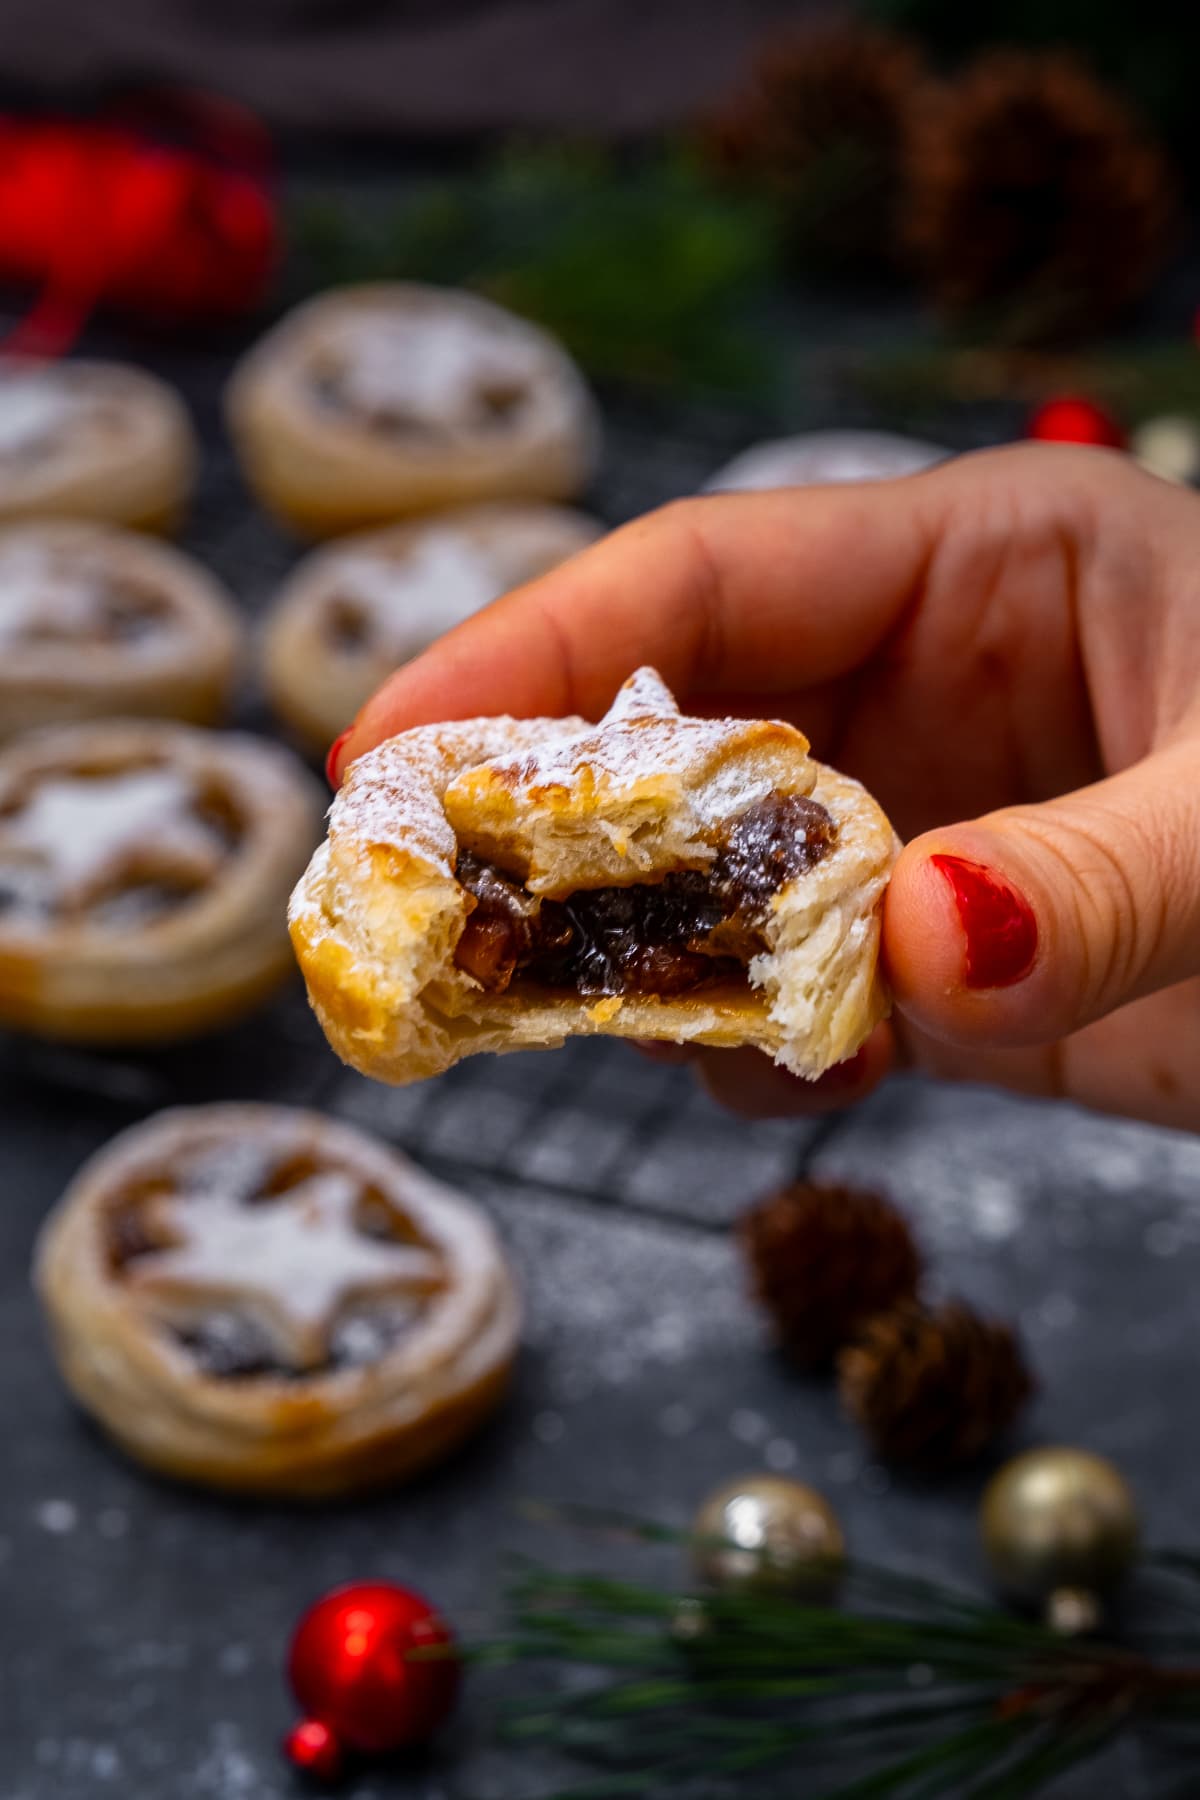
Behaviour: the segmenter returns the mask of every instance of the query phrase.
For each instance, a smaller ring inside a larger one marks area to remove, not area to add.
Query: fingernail
[[[325,763],[325,774],[329,786],[336,790],[340,784],[337,765],[340,752],[351,735],[354,728],[352,724],[338,735],[330,746]]]
[[[965,936],[965,986],[976,990],[1009,986],[1025,976],[1035,959],[1038,941],[1037,917],[1026,901],[1006,882],[979,864],[949,854],[934,855],[929,859],[950,886]]]

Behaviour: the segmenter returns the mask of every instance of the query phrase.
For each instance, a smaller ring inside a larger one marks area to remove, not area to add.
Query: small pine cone
[[[899,243],[914,96],[921,88],[922,63],[914,46],[895,33],[839,21],[784,31],[766,41],[745,82],[707,122],[702,141],[712,163],[727,174],[754,179],[776,194],[789,221],[797,253],[850,269],[869,269],[892,260]]]
[[[1099,82],[1072,56],[1000,51],[984,54],[953,84],[926,92],[909,139],[908,213],[904,234],[935,300],[951,315],[982,311],[1014,341],[1048,341],[1096,331],[1123,314],[1148,291],[1171,249],[1176,211],[1175,185],[1167,160],[1119,95]]]
[[[866,1434],[881,1459],[935,1471],[966,1463],[978,1455],[1012,1423],[1034,1387],[1015,1332],[1007,1325],[982,1318],[962,1302],[950,1302],[935,1310],[910,1301],[874,1319],[838,1359],[839,1389],[844,1407]]]
[[[869,1318],[916,1293],[922,1262],[906,1219],[891,1202],[879,1194],[798,1181],[755,1206],[741,1220],[740,1235],[757,1295],[771,1317],[780,1341],[801,1364],[810,1367],[826,1366]]]

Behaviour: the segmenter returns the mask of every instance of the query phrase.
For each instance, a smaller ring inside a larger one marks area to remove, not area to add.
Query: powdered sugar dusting
[[[622,685],[601,724],[606,727],[620,721],[647,718],[663,720],[680,717],[680,710],[674,696],[656,670],[644,664]]]
[[[82,636],[95,629],[103,589],[98,573],[77,563],[66,564],[45,546],[26,543],[0,547],[0,643],[13,643],[28,635],[35,628],[61,637]]]
[[[490,389],[518,389],[535,375],[539,359],[535,347],[521,335],[488,320],[451,310],[390,312],[357,311],[329,333],[324,344],[336,359],[340,391],[345,400],[368,415],[384,414],[430,426],[474,426],[487,418],[486,392]]]
[[[382,549],[351,551],[339,562],[336,593],[361,606],[369,614],[377,641],[399,656],[407,656],[474,614],[504,591],[508,584],[490,556],[461,532],[432,526],[412,537],[402,554],[386,555]]]
[[[33,372],[0,376],[0,454],[11,455],[28,451],[64,428],[80,408],[81,401],[57,369],[45,369]]]
[[[441,874],[452,875],[458,839],[447,819],[442,801],[447,785],[458,769],[477,766],[490,757],[529,747],[554,728],[586,729],[584,720],[520,720],[502,716],[418,729],[389,740],[353,764],[330,812],[330,840],[362,848],[393,848],[422,858]]]
[[[18,644],[24,640],[104,640],[109,634],[108,604],[113,592],[112,575],[99,551],[84,552],[79,546],[65,547],[31,537],[0,543],[0,645]],[[122,639],[124,653],[135,655],[145,639],[152,641],[169,623],[169,613],[149,607],[138,611],[136,635]]]
[[[769,732],[803,765],[807,742],[791,725],[732,719],[704,719],[684,716],[656,670],[643,666],[624,684],[604,718],[594,727],[548,735],[529,752],[492,764],[492,772],[515,792],[561,786],[587,789],[594,802],[614,805],[620,796],[664,777],[703,778],[718,760],[723,766],[720,790],[714,797],[717,817],[759,798],[763,785],[743,776],[739,784],[736,760],[740,750],[758,750]],[[811,786],[812,767],[806,769]]]
[[[322,1170],[297,1183],[283,1195],[248,1204],[238,1198],[190,1192],[168,1196],[155,1205],[156,1222],[176,1239],[175,1246],[140,1258],[127,1273],[130,1285],[157,1316],[184,1324],[202,1310],[251,1302],[257,1320],[268,1330],[274,1351],[292,1368],[306,1368],[326,1361],[334,1318],[350,1297],[395,1295],[427,1290],[439,1282],[442,1260],[430,1250],[363,1235],[354,1220],[363,1184],[347,1170]]]
[[[10,902],[35,914],[83,905],[101,887],[135,872],[139,879],[172,879],[195,885],[212,878],[227,852],[222,838],[195,811],[198,799],[193,781],[180,771],[163,767],[99,776],[49,775],[36,783],[24,807],[0,824],[0,867]]]

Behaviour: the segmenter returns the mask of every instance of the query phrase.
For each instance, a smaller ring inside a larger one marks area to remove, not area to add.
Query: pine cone
[[[869,1318],[916,1293],[922,1262],[906,1220],[889,1200],[877,1194],[840,1187],[797,1182],[756,1205],[741,1220],[740,1235],[758,1297],[771,1316],[782,1344],[806,1367],[825,1366]]]
[[[713,162],[727,173],[756,179],[781,198],[797,253],[860,271],[894,260],[899,247],[913,100],[920,87],[921,63],[917,50],[904,39],[884,31],[833,22],[769,39],[752,68],[748,82],[710,121],[704,139]]]
[[[845,1349],[838,1359],[839,1389],[845,1409],[863,1429],[880,1458],[932,1470],[949,1468],[975,1458],[1012,1423],[1034,1386],[1013,1329],[983,1318],[962,1302],[950,1302],[935,1310],[910,1301],[870,1321],[857,1342]]]
[[[980,58],[955,84],[929,92],[910,137],[908,243],[925,272],[933,297],[951,314],[991,306],[1010,338],[1032,342],[1097,331],[1146,295],[1170,250],[1175,212],[1174,185],[1168,163],[1120,96],[1098,82],[1071,56],[995,51]]]

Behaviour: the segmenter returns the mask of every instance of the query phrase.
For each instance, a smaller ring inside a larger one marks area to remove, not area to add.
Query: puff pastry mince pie
[[[410,284],[380,284],[336,290],[304,304],[287,317],[238,365],[228,395],[229,422],[249,479],[263,503],[305,532],[332,533],[462,502],[499,497],[563,499],[579,491],[592,465],[598,432],[595,410],[581,376],[562,348],[544,332],[476,295]]]
[[[45,1226],[36,1256],[36,1276],[64,1376],[77,1397],[136,1458],[167,1474],[223,1487],[279,1495],[331,1495],[399,1479],[447,1452],[494,1406],[504,1389],[519,1337],[519,1304],[511,1275],[487,1220],[468,1200],[438,1185],[395,1151],[319,1114],[260,1105],[222,1105],[164,1112],[116,1138],[83,1168]]]
[[[190,492],[196,458],[194,434],[182,403],[170,388],[143,370],[118,364],[78,361],[47,364],[11,360],[0,363],[0,520],[50,514],[94,518],[146,529],[167,529],[176,521]]]
[[[509,589],[544,572],[596,539],[602,527],[579,513],[550,505],[512,502],[456,509],[432,519],[354,535],[318,550],[301,564],[279,597],[264,640],[265,682],[277,711],[313,749],[323,751],[394,669]]]
[[[0,529],[0,738],[41,725],[79,718],[148,715],[210,723],[225,709],[240,647],[241,631],[232,600],[197,563],[157,541],[112,525],[49,519]]]
[[[579,719],[483,719],[414,729],[355,762],[331,811],[329,834],[292,898],[291,932],[314,1006],[332,1045],[345,1060],[369,1075],[397,1083],[436,1073],[469,1053],[557,1045],[574,1032],[760,1047],[800,1075],[814,1077],[855,1050],[887,1008],[878,962],[880,901],[898,845],[886,817],[859,784],[811,760],[805,738],[787,723],[683,717],[655,671],[639,670],[598,726]]]
[[[250,1008],[285,977],[290,961],[283,917],[287,895],[320,829],[317,784],[289,753],[262,740],[157,721],[103,722],[50,728],[21,738],[0,751],[0,1024],[55,1038],[96,1042],[166,1040],[214,1026]]]

